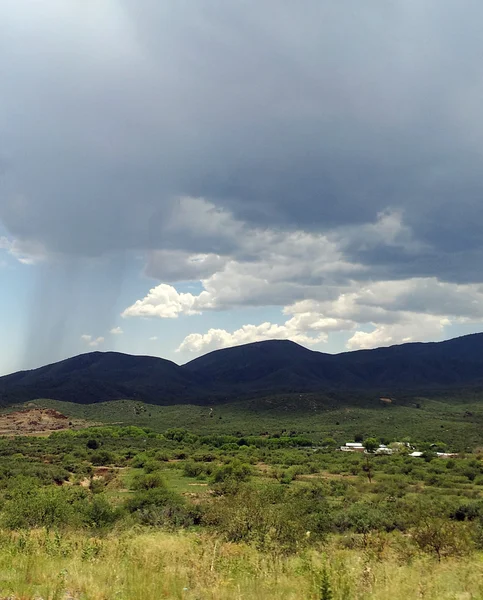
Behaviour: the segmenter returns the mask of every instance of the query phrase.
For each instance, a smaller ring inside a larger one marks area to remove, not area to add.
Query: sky
[[[112,350],[165,357],[181,364],[214,349],[266,339],[290,339],[315,350],[332,353],[416,341],[437,341],[483,329],[483,48],[481,0],[397,0],[176,0],[1,0],[0,19],[0,374],[32,368],[83,352]]]

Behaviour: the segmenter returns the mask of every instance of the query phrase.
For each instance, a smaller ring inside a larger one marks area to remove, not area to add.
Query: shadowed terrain
[[[309,350],[291,341],[265,341],[211,352],[182,366],[161,358],[128,355],[114,352],[94,352],[78,356],[34,370],[19,372],[0,378],[0,402],[4,405],[40,398],[47,398],[79,403],[91,403],[122,399],[132,399],[160,405],[179,404],[210,404],[230,401],[262,393],[267,394],[318,392],[367,392],[384,395],[411,393],[477,386],[483,384],[483,334],[475,334],[437,343],[413,343],[390,347],[331,355]]]

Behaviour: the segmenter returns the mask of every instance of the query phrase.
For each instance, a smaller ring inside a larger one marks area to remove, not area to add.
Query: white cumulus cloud
[[[477,322],[483,320],[483,285],[478,283],[460,283],[441,281],[436,277],[412,277],[387,279],[385,271],[375,271],[348,258],[348,253],[356,248],[361,252],[398,251],[411,255],[426,249],[415,239],[400,210],[388,209],[377,214],[373,222],[335,229],[327,233],[248,226],[226,210],[221,210],[204,198],[180,198],[165,226],[167,231],[190,238],[195,244],[210,241],[220,252],[200,254],[177,250],[164,250],[149,252],[146,270],[151,275],[165,276],[172,281],[199,281],[203,289],[199,294],[184,293],[165,282],[153,287],[144,298],[138,300],[122,313],[123,317],[150,317],[171,318],[202,313],[209,310],[228,311],[243,307],[278,306],[289,319],[281,323],[248,324],[235,331],[213,328],[206,332],[188,334],[177,350],[197,352],[265,339],[290,339],[308,345],[324,342],[332,332],[352,332],[347,343],[348,349],[365,348],[414,340],[441,339],[446,326],[453,322]]]
[[[132,305],[124,310],[122,314],[123,317],[148,317],[175,318],[182,314],[192,315],[199,314],[202,308],[207,305],[204,301],[207,297],[207,293],[203,292],[198,296],[188,293],[179,293],[173,286],[166,284],[160,284],[149,291],[145,298],[138,300]]]
[[[421,315],[409,314],[406,321],[393,324],[385,324],[376,326],[374,330],[370,332],[358,331],[348,340],[347,347],[351,350],[366,349],[403,343],[441,339],[445,326],[451,323],[449,319],[428,315]]]

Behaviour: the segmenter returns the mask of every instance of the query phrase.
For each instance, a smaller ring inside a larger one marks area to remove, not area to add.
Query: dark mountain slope
[[[331,355],[309,350],[289,341],[268,341],[212,352],[186,364],[185,368],[214,382],[219,387],[240,391],[247,388],[252,391],[312,391],[333,389],[372,390],[387,393],[391,390],[435,389],[447,386],[466,386],[483,382],[483,334],[474,334],[438,343],[412,343],[371,350],[364,350]]]
[[[410,343],[384,348],[343,353],[334,356],[341,368],[349,369],[353,375],[363,377],[365,385],[387,386],[403,388],[421,388],[470,385],[483,382],[483,334],[479,333],[436,343]]]
[[[0,378],[0,403],[5,404],[43,397],[81,403],[91,403],[123,398],[137,399],[156,404],[213,403],[262,394],[313,392],[365,392],[386,394],[474,386],[483,383],[483,334],[475,334],[438,343],[413,343],[390,347],[331,355],[309,350],[289,341],[265,341],[212,352],[181,366],[160,358],[127,355],[111,352],[95,352],[82,355],[34,370],[21,372]]]
[[[352,377],[350,371],[339,366],[332,355],[311,351],[289,340],[271,340],[215,351],[194,360],[183,366],[187,370],[205,378],[206,384],[223,391],[240,394],[249,391],[292,391],[313,390],[338,387],[342,385],[356,387],[364,382],[359,376]]]
[[[192,374],[170,361],[154,357],[134,356],[112,352],[94,352],[75,357],[34,370],[21,372],[0,378],[0,399],[3,403],[43,397],[81,403],[90,403],[122,398],[139,399],[154,403],[181,403],[196,400],[203,392],[196,374]]]

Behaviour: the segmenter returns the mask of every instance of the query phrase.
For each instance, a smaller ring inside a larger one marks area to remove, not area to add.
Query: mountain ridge
[[[162,358],[121,353],[96,351],[75,356],[34,369],[21,371],[0,377],[0,404],[4,405],[41,398],[48,398],[80,403],[90,403],[121,399],[134,399],[156,404],[212,403],[229,401],[257,394],[368,390],[388,394],[398,391],[431,389],[458,386],[462,387],[483,384],[483,332],[439,342],[414,342],[367,350],[329,354],[309,349],[289,340],[269,340],[212,351],[183,365]]]

